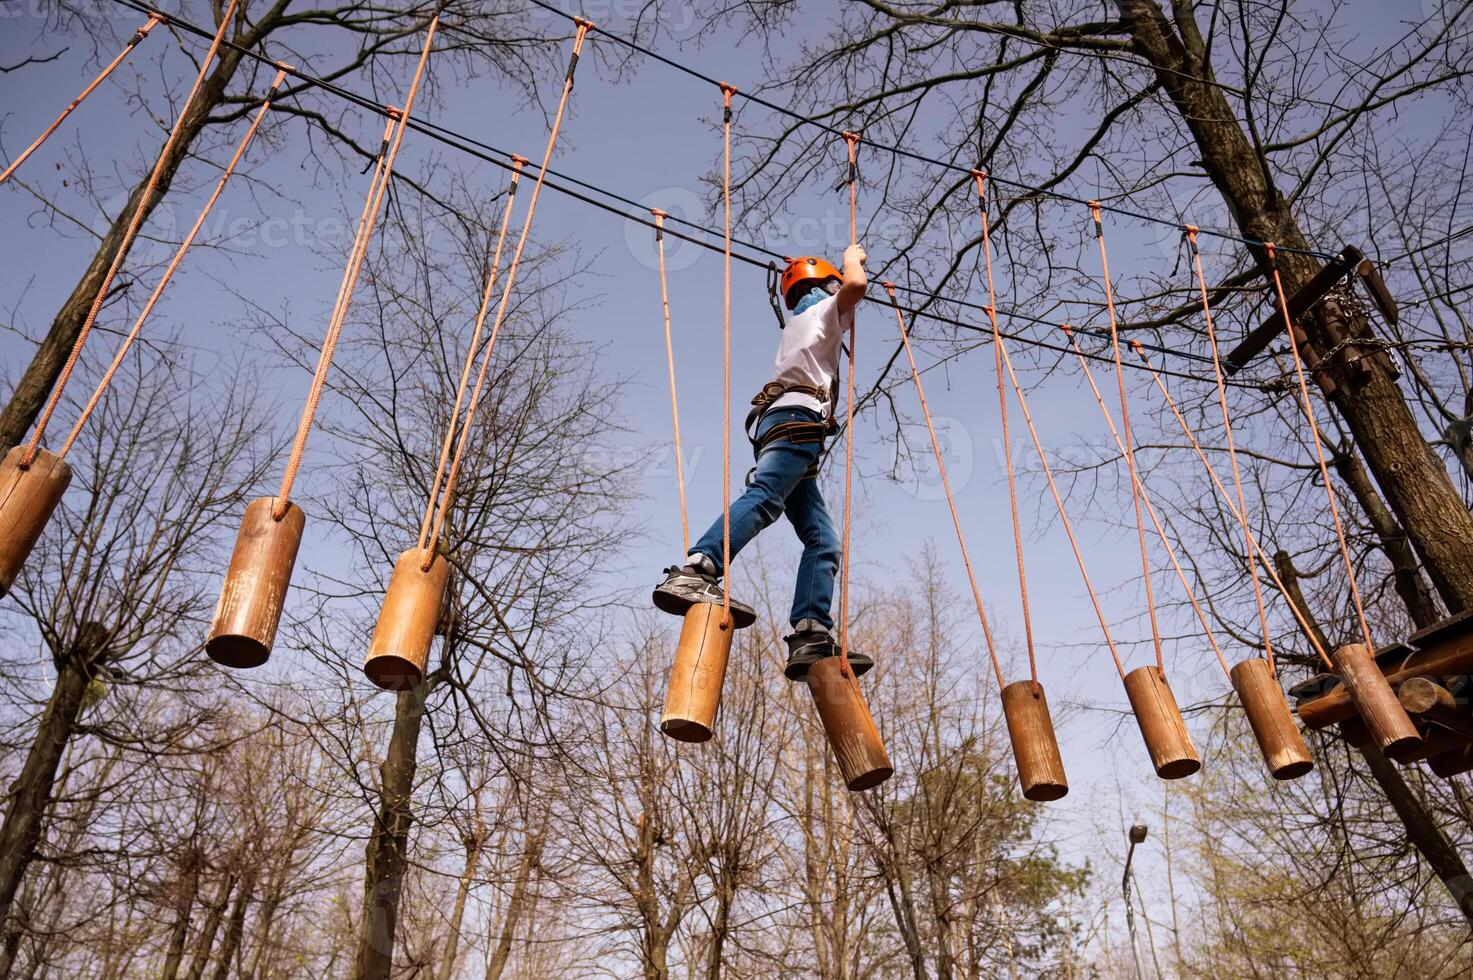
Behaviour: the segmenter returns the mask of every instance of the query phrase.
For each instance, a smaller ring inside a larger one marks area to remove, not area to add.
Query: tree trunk
[[[131,191],[126,203],[114,219],[85,270],[61,307],[0,414],[0,451],[24,441],[49,395],[122,241],[124,231],[143,196],[147,174]],[[165,195],[213,110],[223,104],[227,86],[233,79],[243,55],[223,46],[214,69],[206,78],[182,125],[181,133],[163,162],[155,192],[144,205],[145,221]],[[270,29],[270,23],[279,20],[279,10],[273,8],[242,41],[249,43]]]
[[[1453,485],[1445,466],[1425,439],[1394,377],[1376,358],[1368,358],[1369,378],[1360,384],[1340,377],[1331,399],[1346,422],[1363,457],[1448,609],[1458,613],[1473,604],[1473,519]],[[1116,0],[1137,52],[1153,69],[1196,141],[1201,162],[1246,237],[1299,249],[1308,245],[1286,199],[1273,184],[1267,168],[1205,62],[1205,46],[1188,1],[1174,2],[1175,26],[1153,0]],[[1313,350],[1323,352],[1334,346],[1333,336],[1357,336],[1368,330],[1363,317],[1348,312],[1331,298],[1300,320]],[[1310,256],[1281,252],[1278,258],[1286,293],[1291,293],[1319,270],[1320,262]]]
[[[255,871],[246,874],[232,910],[214,975],[212,980],[226,980],[231,974],[231,968],[239,953],[248,907],[254,896],[255,880]]]
[[[713,932],[708,957],[706,973],[707,980],[720,980],[725,942],[730,929],[730,914],[735,896],[735,887],[731,884],[730,871],[723,869],[716,887],[716,911],[713,922]]]
[[[509,959],[518,923],[527,900],[527,889],[532,876],[539,866],[545,839],[545,832],[540,829],[529,837],[508,904],[497,945],[488,961],[485,977],[489,980],[499,980]]]
[[[200,980],[209,964],[216,937],[238,880],[236,875],[232,872],[227,874],[222,883],[219,897],[210,907],[200,936],[198,940],[187,976],[187,980]]]
[[[171,931],[165,962],[161,976],[162,980],[176,980],[182,963],[185,946],[187,940],[193,905],[198,892],[199,880],[199,860],[197,854],[191,853],[187,857],[188,865],[182,881],[179,910]]]
[[[381,766],[380,806],[366,850],[366,867],[358,958],[352,975],[357,980],[386,980],[391,969],[397,920],[407,862],[407,842],[412,819],[411,796],[417,763],[417,748],[430,681],[421,683],[411,690],[398,693],[392,733],[386,756]]]
[[[0,930],[4,936],[0,949],[0,979],[11,975],[17,931],[11,915],[17,894],[38,845],[60,763],[80,713],[86,690],[104,653],[108,632],[98,623],[84,623],[69,652],[55,660],[57,677],[34,739],[18,777],[10,787],[6,811],[0,827]]]
[[[1425,628],[1441,618],[1436,602],[1426,582],[1404,531],[1377,492],[1354,449],[1335,453],[1334,464],[1337,472],[1355,497],[1375,532],[1382,549],[1392,566],[1394,587],[1418,629]]]
[[[459,880],[451,918],[446,950],[436,980],[451,980],[459,950],[461,931],[469,890],[477,868],[485,840],[485,830],[480,824],[478,816],[477,827],[465,837],[466,858],[463,872]]]
[[[1406,829],[1408,842],[1413,845],[1426,863],[1446,886],[1469,924],[1473,926],[1473,881],[1464,862],[1422,801],[1410,788],[1395,767],[1373,746],[1368,745],[1360,750],[1370,772]],[[1280,551],[1275,554],[1275,565],[1290,600],[1304,612],[1313,639],[1328,650],[1327,641],[1318,623],[1304,602],[1296,571],[1288,555]]]

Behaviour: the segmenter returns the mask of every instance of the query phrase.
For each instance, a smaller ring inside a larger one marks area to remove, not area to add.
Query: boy
[[[774,377],[753,400],[746,427],[757,461],[745,491],[730,507],[731,554],[733,558],[760,532],[786,513],[804,547],[798,570],[790,620],[794,632],[785,638],[789,651],[785,674],[791,680],[803,679],[812,663],[839,653],[832,631],[831,607],[841,546],[817,483],[817,465],[826,435],[833,430],[842,339],[853,323],[854,310],[867,292],[866,252],[856,243],[844,251],[842,272],[821,257],[791,259],[781,278],[780,292],[790,313],[775,360]],[[663,611],[682,616],[694,602],[721,603],[723,521],[720,515],[687,555],[687,564],[666,569],[666,578],[653,592],[654,604]],[[731,612],[737,626],[747,626],[756,619],[751,606],[731,600]],[[872,668],[874,660],[851,649],[847,656],[856,676]]]

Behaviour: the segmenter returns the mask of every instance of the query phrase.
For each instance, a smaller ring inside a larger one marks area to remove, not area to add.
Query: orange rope
[[[1123,665],[1098,598],[1092,587],[1073,528],[1066,511],[1062,496],[1057,487],[1045,453],[1033,422],[1024,392],[1017,378],[1005,344],[999,336],[997,342],[1013,390],[1018,400],[1034,446],[1037,452],[1053,498],[1072,549],[1085,586],[1119,675],[1124,679],[1125,673]]]
[[[387,190],[393,179],[394,165],[423,76],[439,21],[436,14],[430,20],[420,58],[410,84],[403,110],[399,112],[387,150],[375,172],[377,183],[370,186],[367,205],[361,221],[354,252],[350,255],[304,408],[286,466],[272,518],[278,522],[285,516],[293,483],[300,466],[306,444],[356,284]]]
[[[988,298],[987,312],[993,335],[1001,430],[1009,496],[1016,565],[1028,656],[1035,695],[1039,693],[1037,664],[1026,575],[1014,466],[1011,451],[1006,393],[1003,376],[1002,341],[996,310],[996,297],[990,241],[990,219],[986,203],[986,173],[975,169],[972,174],[978,195]]]
[[[1161,378],[1138,341],[1131,340],[1130,345],[1150,373],[1157,387],[1231,514],[1241,520],[1243,516],[1235,506],[1231,497]],[[1273,583],[1283,596],[1296,620],[1326,666],[1335,669],[1328,655],[1315,637],[1315,631],[1288,591],[1269,558],[1244,520],[1252,555],[1256,555]]]
[[[855,315],[851,310],[849,330],[846,381],[845,470],[841,560],[840,635],[839,652],[841,676],[853,679],[848,659],[848,616],[851,580],[850,575],[850,561],[852,530],[854,383],[856,348]],[[857,244],[857,146],[861,137],[851,131],[841,134],[846,144],[849,166],[851,244]]]
[[[1099,202],[1089,200],[1088,204],[1093,218],[1102,264],[1102,275],[1110,325],[1110,334],[1121,409],[1121,432],[1117,440],[1126,459],[1131,476],[1131,491],[1137,529],[1144,584],[1153,643],[1159,672],[1164,679],[1164,661],[1152,579],[1152,572],[1149,560],[1139,488],[1141,484],[1135,461],[1127,398],[1119,345],[1118,322],[1108,264],[1108,260]]]
[[[667,283],[663,228],[663,222],[668,213],[658,209],[650,209],[655,221],[661,299],[664,322],[672,415],[676,475],[679,500],[683,555],[689,553],[689,539],[678,409],[677,389]]]
[[[522,169],[529,160],[521,155],[512,155],[513,166],[504,210],[473,329],[459,381],[455,399],[443,442],[437,468],[421,523],[416,548],[425,549],[436,507],[447,470],[451,452],[460,423],[462,406],[471,371],[475,364],[485,321],[488,314]]]
[[[140,26],[122,50],[61,112],[56,118],[0,175],[0,184],[4,183],[59,127],[64,121],[131,53],[136,46],[148,36],[152,29],[163,21],[162,14],[150,13],[146,22]]]
[[[1231,678],[1231,672],[1207,618],[1177,558],[1174,547],[1165,532],[1163,524],[1146,490],[1143,480],[1136,471],[1132,471],[1132,480],[1184,591],[1224,672]],[[1069,324],[1062,324],[1061,328],[1069,339],[1084,372],[1086,378],[1119,451],[1124,455],[1125,445],[1115,425],[1111,414],[1096,383],[1088,362]]]
[[[953,522],[993,669],[1000,689],[1006,684],[991,630],[980,595],[973,567],[966,544],[960,520],[933,420],[927,404],[919,371],[908,338],[908,332],[896,296],[895,283],[887,281],[882,284],[889,296],[896,315],[897,323],[929,434],[940,476],[950,509]]]
[[[104,373],[57,454],[58,458],[65,458],[118,370],[145,323],[165,290],[239,163],[270,108],[273,96],[286,77],[287,70],[281,67],[272,83],[258,111],[197,217],[140,312],[128,334],[122,340],[112,361]]]
[[[40,416],[30,443],[19,464],[20,469],[28,468],[38,452],[47,426],[55,410],[103,304],[140,228],[161,177],[167,159],[177,141],[212,62],[230,25],[238,0],[229,0],[211,44],[201,63],[196,79],[181,107],[173,127],[158,155],[137,204],[120,240],[116,252],[78,333],[70,352],[54,384],[51,396]]]
[[[1364,641],[1368,649],[1375,650],[1366,617],[1335,493],[1330,479],[1322,441],[1315,415],[1292,319],[1290,315],[1273,242],[1263,244],[1272,273],[1280,309],[1289,337],[1302,399],[1302,406],[1309,424],[1318,464],[1335,526],[1339,550],[1348,576],[1351,594]]]
[[[1200,250],[1198,246],[1198,227],[1188,224],[1185,229],[1193,254],[1195,273],[1202,301],[1205,325],[1212,352],[1220,410],[1222,414],[1227,451],[1231,466],[1239,513],[1246,543],[1251,541],[1252,533],[1248,524],[1245,500],[1225,391],[1225,377],[1222,368]],[[1260,582],[1255,570],[1251,544],[1246,555],[1266,657],[1271,673],[1276,673],[1275,659]]]
[[[724,226],[723,278],[724,284],[723,329],[723,452],[722,491],[723,495],[722,624],[724,629],[731,625],[730,606],[731,517],[730,510],[730,373],[731,267],[732,245],[731,216],[731,151],[732,97],[737,91],[735,87],[722,82],[720,86],[723,97],[723,180]]]
[[[468,407],[449,474],[446,478],[442,501],[432,534],[426,544],[426,560],[421,567],[423,572],[429,569],[452,502],[455,486],[469,441],[495,345],[504,321],[547,171],[574,84],[575,72],[580,52],[592,23],[579,17],[562,92],[537,177],[534,183],[518,241],[509,265],[491,332]]]

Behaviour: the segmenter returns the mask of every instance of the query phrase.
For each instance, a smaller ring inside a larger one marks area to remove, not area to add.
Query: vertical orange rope
[[[1001,431],[1008,484],[1015,557],[1028,658],[1035,696],[1039,693],[1037,664],[1028,591],[1014,467],[1012,455],[1002,357],[1002,340],[996,312],[996,294],[992,264],[992,252],[990,244],[990,219],[986,202],[986,173],[975,169],[972,174],[977,192],[981,219],[985,274],[988,293],[987,312],[993,336]]]
[[[659,209],[650,209],[655,221],[660,288],[671,402],[675,463],[682,538],[682,556],[689,553],[689,539],[678,409],[677,388],[673,349],[670,308],[668,296],[664,243],[663,222],[668,213]]]
[[[162,20],[162,15],[155,13],[150,13],[146,22],[138,28],[122,50],[61,112],[56,118],[0,175],[0,184],[4,183],[59,127],[70,114],[119,66]]]
[[[260,107],[190,229],[182,241],[128,333],[121,342],[113,359],[104,373],[57,454],[58,458],[65,458],[132,346],[202,227],[207,217],[230,179],[270,108],[274,94],[286,78],[287,70],[284,66],[278,71]]]
[[[368,201],[353,253],[349,257],[341,287],[323,344],[313,379],[286,466],[272,517],[279,522],[285,515],[293,483],[299,468],[341,331],[386,192],[393,179],[395,161],[402,142],[425,69],[439,21],[436,14],[429,22],[421,55],[387,149],[380,165],[375,172],[378,182],[369,188]]]
[[[1005,344],[999,336],[997,343],[1013,390],[1018,400],[1033,444],[1037,453],[1078,567],[1118,673],[1123,680],[1125,671],[1115,643],[1096,593],[1092,586],[1071,522],[1068,517],[1062,496],[1058,489],[1045,453],[1033,422],[1025,394],[1017,378]]]
[[[840,642],[839,649],[841,675],[853,679],[848,660],[848,615],[851,583],[850,560],[852,533],[852,517],[854,386],[854,378],[856,358],[856,336],[854,311],[850,313],[846,382],[845,467],[843,517],[841,552]],[[851,244],[857,244],[857,149],[860,138],[855,132],[844,132],[842,136],[845,141],[848,159]]]
[[[1137,528],[1146,599],[1154,649],[1159,673],[1164,679],[1164,661],[1141,503],[1140,482],[1135,461],[1126,390],[1119,346],[1118,321],[1113,295],[1099,202],[1091,200],[1088,204],[1093,218],[1102,264],[1102,276],[1106,298],[1112,348],[1121,409],[1121,432],[1118,440],[1128,465],[1133,506]]]
[[[1275,659],[1260,582],[1256,571],[1251,544],[1252,533],[1248,523],[1245,498],[1227,401],[1225,379],[1220,357],[1200,250],[1198,244],[1198,227],[1187,224],[1185,231],[1192,250],[1195,274],[1202,301],[1205,325],[1212,352],[1220,410],[1222,416],[1228,456],[1230,461],[1240,520],[1248,549],[1246,555],[1266,657],[1271,673],[1276,673]]]
[[[1229,493],[1163,381],[1138,341],[1131,341],[1130,345],[1150,373],[1160,393],[1230,513],[1235,517],[1242,518]],[[1324,664],[1333,670],[1333,665],[1328,655],[1316,638],[1316,632],[1283,583],[1269,556],[1265,553],[1256,537],[1244,521],[1252,554],[1256,555],[1268,575],[1287,603],[1293,615]]]
[[[724,291],[723,314],[723,461],[722,479],[723,513],[722,600],[723,613],[722,628],[729,628],[732,622],[730,611],[731,516],[730,509],[730,372],[731,268],[732,244],[731,219],[731,154],[732,98],[736,91],[735,87],[722,82],[720,87],[723,98],[723,193],[724,215],[723,272]]]
[[[200,64],[197,76],[181,107],[164,145],[161,149],[119,243],[113,258],[79,330],[70,352],[54,384],[52,393],[38,420],[31,441],[19,464],[21,469],[28,468],[38,452],[47,426],[55,410],[103,304],[140,228],[155,193],[167,160],[176,144],[216,54],[231,24],[238,0],[229,0],[211,44]]]
[[[928,430],[936,462],[947,500],[989,655],[1000,690],[1005,686],[1004,676],[967,547],[936,431],[926,400],[920,375],[908,338],[908,332],[896,296],[895,283],[886,281],[882,284],[890,298],[895,313],[902,342],[910,367],[913,380]]]
[[[1132,480],[1184,591],[1224,672],[1231,678],[1231,672],[1207,618],[1179,562],[1172,544],[1148,494],[1144,483],[1138,472],[1132,471]],[[1125,445],[1090,369],[1088,361],[1079,345],[1071,327],[1062,323],[1061,328],[1068,338],[1118,449],[1124,454]]]
[[[471,434],[495,345],[504,321],[549,164],[572,91],[579,56],[592,22],[578,18],[565,80],[540,167],[531,192],[528,207],[508,269],[490,336],[468,407],[444,490],[433,530],[425,546],[425,561],[421,567],[423,572],[429,569],[453,499],[454,489]]]
[[[507,199],[479,305],[472,335],[469,341],[453,407],[448,422],[435,475],[422,519],[416,547],[420,549],[425,548],[450,456],[460,424],[462,407],[470,375],[479,351],[480,340],[489,310],[522,169],[530,160],[515,153],[512,157],[513,167],[507,192]]]
[[[1275,245],[1270,242],[1263,245],[1271,269],[1280,309],[1290,341],[1304,412],[1310,428],[1318,465],[1323,481],[1335,527],[1339,550],[1348,576],[1351,595],[1365,644],[1371,650],[1375,649],[1364,610],[1353,562],[1350,555],[1342,520],[1324,453],[1323,445],[1306,379],[1293,319],[1290,314],[1280,272],[1276,260]]]

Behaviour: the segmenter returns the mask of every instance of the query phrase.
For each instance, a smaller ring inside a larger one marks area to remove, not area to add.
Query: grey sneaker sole
[[[784,669],[784,675],[791,681],[803,680],[811,667],[821,660],[831,656],[837,656],[837,649],[830,647],[826,651],[822,645],[815,644],[790,656]],[[851,649],[847,653],[848,662],[856,677],[861,676],[874,667],[874,660],[867,655]]]
[[[720,587],[703,579],[689,576],[677,576],[667,580],[653,590],[652,601],[658,610],[676,616],[684,616],[691,606],[700,602],[712,603],[718,605],[722,604],[722,595]],[[746,628],[756,622],[755,609],[732,598],[730,605],[733,622],[736,628]]]

